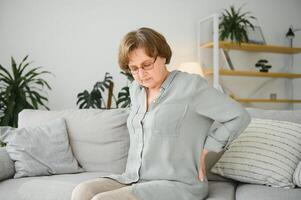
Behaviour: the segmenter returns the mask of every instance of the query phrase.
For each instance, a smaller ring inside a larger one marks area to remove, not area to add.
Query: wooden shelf
[[[301,78],[301,74],[288,73],[276,72],[263,72],[251,71],[233,70],[219,69],[219,74],[225,76],[244,76],[255,77],[259,77],[278,78],[287,78],[291,79],[296,78]],[[213,70],[211,69],[204,69],[204,74],[207,75],[211,75],[213,74]]]
[[[227,50],[239,50],[255,52],[260,52],[275,53],[290,54],[294,54],[301,53],[301,48],[294,48],[282,46],[270,45],[264,45],[248,43],[241,43],[241,45],[235,43],[220,41],[219,44],[219,48],[221,48]],[[207,43],[200,46],[203,48],[212,48],[213,46],[213,42],[209,42],[211,43]]]
[[[231,97],[234,99],[239,102],[244,103],[301,103],[301,100],[297,100],[285,99],[255,99],[243,98]]]

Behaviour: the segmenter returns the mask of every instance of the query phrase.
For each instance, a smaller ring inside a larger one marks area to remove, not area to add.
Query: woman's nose
[[[142,68],[138,68],[138,74],[140,78],[144,76],[145,74],[145,70]]]

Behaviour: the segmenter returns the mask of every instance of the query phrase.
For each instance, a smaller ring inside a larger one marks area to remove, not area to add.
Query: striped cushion
[[[299,187],[301,187],[301,161],[300,161],[294,173],[293,178],[293,183]]]
[[[269,186],[294,188],[293,175],[295,170],[301,158],[301,124],[291,123],[293,122],[271,120],[267,119],[259,119],[255,118],[241,135],[232,142],[228,149],[221,158],[214,166],[211,171],[225,177],[243,182],[269,185]]]

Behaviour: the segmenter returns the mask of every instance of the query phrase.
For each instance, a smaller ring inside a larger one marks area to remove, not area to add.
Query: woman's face
[[[143,48],[139,48],[134,50],[129,54],[129,61],[128,65],[130,69],[135,80],[141,85],[150,89],[159,89],[166,77],[169,72],[167,70],[165,65],[166,59],[161,57],[153,58],[148,56]]]

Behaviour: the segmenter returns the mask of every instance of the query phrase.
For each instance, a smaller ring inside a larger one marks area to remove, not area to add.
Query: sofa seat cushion
[[[0,182],[0,194],[5,195],[5,200],[66,200],[70,200],[72,191],[76,185],[84,181],[107,175],[107,173],[99,172],[83,172],[85,173],[73,174],[67,174],[47,176],[35,177],[29,177],[14,179],[10,179]]]
[[[235,200],[235,195],[236,185],[238,185],[234,182],[226,181],[227,182],[219,181],[209,181],[209,194],[207,200]]]
[[[262,185],[248,184],[240,184],[237,186],[236,193],[236,200],[255,200],[253,199],[260,200],[300,200],[301,198],[301,188],[290,189],[275,187],[271,187]]]

